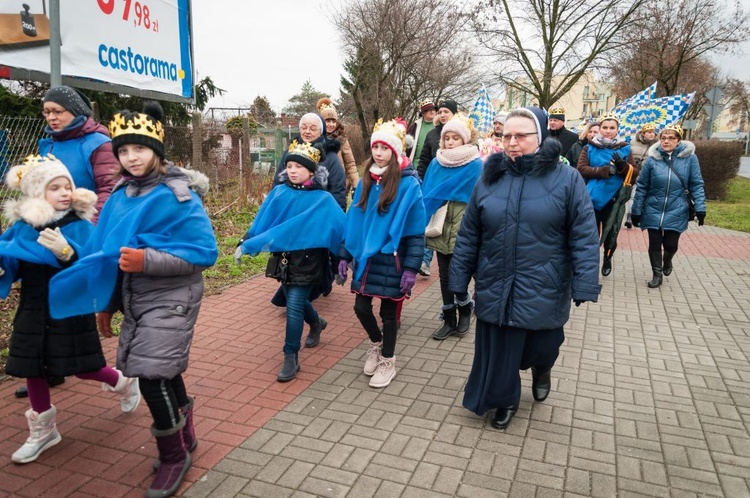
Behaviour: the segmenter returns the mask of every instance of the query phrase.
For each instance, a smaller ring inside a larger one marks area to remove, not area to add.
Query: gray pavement
[[[473,330],[465,339],[432,340],[440,298],[437,281],[404,309],[402,329],[397,343],[397,377],[387,389],[370,389],[362,372],[366,343],[351,352],[185,492],[187,497],[422,497],[675,496],[750,496],[750,319],[750,235],[693,225],[682,241],[674,272],[659,290],[645,287],[650,275],[643,233],[624,230],[611,277],[605,278],[599,303],[573,308],[560,358],[553,372],[553,391],[544,403],[532,402],[530,372],[522,372],[524,389],[519,411],[507,431],[497,431],[489,425],[490,414],[480,418],[461,407],[463,387],[472,363],[474,344]]]
[[[740,168],[738,174],[738,175],[746,178],[750,178],[750,157],[742,157],[741,160]]]

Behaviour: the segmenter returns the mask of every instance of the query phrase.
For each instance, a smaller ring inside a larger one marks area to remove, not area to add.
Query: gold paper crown
[[[381,132],[391,134],[398,138],[401,142],[404,148],[406,144],[406,126],[403,121],[397,118],[386,122],[385,123],[381,117],[374,126],[373,132]]]
[[[618,116],[612,113],[607,113],[599,117],[598,122],[600,123],[606,120],[612,120],[616,121],[619,126],[620,119]]]
[[[565,115],[566,110],[562,107],[554,107],[549,110],[549,115]]]
[[[684,135],[683,128],[678,123],[674,123],[666,126],[661,130],[660,134],[664,132],[665,131],[674,131],[681,139]]]
[[[651,131],[655,131],[656,127],[657,126],[653,123],[647,123],[641,126],[641,130],[642,132]]]
[[[292,154],[305,157],[311,160],[315,163],[319,163],[321,154],[320,155],[320,150],[306,143],[299,144],[297,140],[293,140],[290,145],[288,151],[289,154]]]
[[[44,156],[38,155],[28,155],[25,159],[22,165],[19,166],[13,169],[17,179],[17,184],[19,186],[25,174],[32,169],[49,164],[53,162],[59,162],[55,156],[51,154],[48,154]]]
[[[334,111],[335,113],[336,109],[333,103],[332,102],[330,103],[323,103],[318,107],[318,111],[322,113],[325,110],[329,109]]]
[[[109,127],[111,138],[114,139],[120,136],[133,134],[148,137],[163,142],[164,136],[164,131],[161,122],[157,120],[145,113],[132,113],[128,120],[121,113],[117,113],[110,122]]]

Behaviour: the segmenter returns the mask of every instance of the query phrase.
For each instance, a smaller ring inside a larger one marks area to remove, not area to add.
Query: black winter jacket
[[[419,162],[417,169],[420,181],[424,180],[429,164],[435,158],[440,145],[440,138],[443,124],[439,124],[426,135],[424,143],[420,153]]]
[[[346,181],[346,174],[337,154],[341,147],[340,141],[336,139],[330,139],[323,135],[310,144],[322,151],[322,158],[319,165],[325,167],[328,171],[328,177],[327,190],[331,193],[342,210],[346,211],[347,202]],[[280,175],[286,168],[285,160],[288,152],[285,152],[276,168],[273,186],[279,185],[285,181]],[[295,139],[300,143],[304,142],[299,136]]]
[[[64,269],[45,265],[20,261],[18,276],[22,281],[18,310],[15,316],[6,369],[6,374],[19,377],[67,376],[99,370],[106,365],[98,333],[94,314],[76,316],[60,320],[52,319],[49,314],[48,301],[49,283],[53,276]],[[84,222],[72,211],[62,219],[48,225],[51,230],[75,222]]]
[[[549,130],[549,136],[556,139],[561,143],[562,147],[560,155],[567,158],[568,153],[572,146],[577,143],[579,139],[577,134],[573,132],[565,127],[560,128],[562,129],[556,130]]]

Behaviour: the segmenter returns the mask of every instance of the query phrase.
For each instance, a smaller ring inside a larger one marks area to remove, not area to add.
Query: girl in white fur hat
[[[29,157],[23,165],[13,167],[6,176],[8,187],[22,191],[21,198],[5,202],[4,214],[13,224],[0,238],[0,297],[6,298],[13,282],[22,278],[20,302],[15,318],[6,370],[7,374],[26,379],[31,407],[26,413],[30,434],[27,440],[12,456],[13,462],[21,464],[33,461],[44,451],[62,441],[55,422],[56,408],[51,403],[48,376],[74,376],[102,382],[105,390],[114,391],[121,395],[122,412],[134,412],[140,401],[140,393],[135,379],[126,378],[117,370],[106,365],[97,331],[94,313],[58,320],[52,319],[48,309],[48,292],[50,279],[73,261],[81,244],[85,243],[93,229],[90,219],[95,213],[96,193],[83,189],[76,189],[70,173],[60,161],[51,156]]]

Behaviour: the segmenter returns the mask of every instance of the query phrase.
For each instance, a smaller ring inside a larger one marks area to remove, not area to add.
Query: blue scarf
[[[481,175],[483,163],[481,159],[477,158],[464,165],[455,167],[444,167],[435,159],[435,164],[431,164],[427,171],[422,188],[426,219],[429,220],[445,201],[452,201],[468,203],[474,187]]]
[[[51,251],[37,243],[40,231],[23,221],[19,220],[0,236],[0,265],[6,272],[0,279],[0,298],[4,299],[8,296],[12,283],[18,278],[19,260],[31,263],[48,265],[57,268],[61,267],[60,263]],[[94,228],[90,221],[80,220],[63,225],[60,230],[74,250],[78,253],[89,238]]]
[[[587,183],[587,187],[595,210],[602,210],[617,193],[623,184],[624,180],[624,176],[617,174],[611,176],[607,179],[590,179]],[[594,144],[590,143],[587,149],[587,153],[590,167],[609,167],[613,154],[618,153],[625,161],[630,154],[631,146],[627,145],[617,148],[612,148],[612,146],[605,148],[598,147]]]
[[[245,237],[242,247],[242,253],[256,255],[261,252],[277,252],[319,248],[326,248],[335,254],[339,252],[345,226],[346,216],[330,193],[320,189],[298,189],[282,183],[274,188],[263,203]]]
[[[345,246],[356,262],[356,273],[354,279],[359,280],[364,272],[368,259],[378,253],[392,254],[396,252],[402,238],[410,236],[423,235],[426,225],[426,221],[421,189],[418,179],[409,174],[401,177],[396,197],[383,214],[378,212],[378,201],[382,186],[372,183],[366,211],[357,205],[361,196],[362,182],[357,187],[347,217],[345,237]]]
[[[210,221],[197,194],[191,191],[192,199],[181,203],[165,184],[159,184],[148,194],[138,197],[127,197],[123,186],[114,192],[105,204],[97,225],[90,239],[80,253],[81,257],[74,265],[53,277],[50,289],[50,313],[55,319],[102,311],[109,307],[118,278],[120,247],[150,248],[171,254],[197,266],[213,266],[218,256],[218,250]]]

